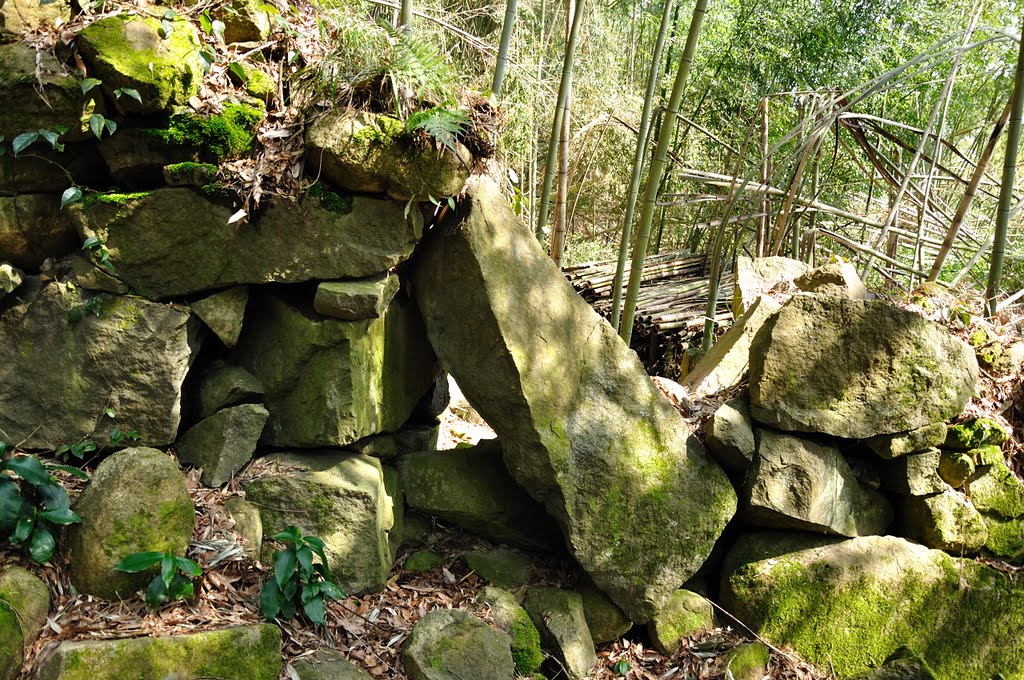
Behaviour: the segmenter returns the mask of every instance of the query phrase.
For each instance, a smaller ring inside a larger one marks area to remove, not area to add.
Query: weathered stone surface
[[[976,471],[976,463],[968,452],[961,451],[941,450],[938,472],[940,477],[951,486],[955,488],[961,487]]]
[[[750,367],[750,347],[754,337],[765,323],[781,307],[772,298],[762,297],[749,305],[743,315],[737,318],[734,323],[687,375],[681,384],[697,394],[714,394],[734,387],[740,383],[747,374]]]
[[[70,19],[71,13],[70,3],[66,0],[58,0],[52,3],[42,4],[35,0],[8,0],[0,3],[0,27],[14,33],[25,33],[34,31],[40,28],[53,27],[58,19],[65,23]]]
[[[194,525],[194,509],[185,478],[172,458],[158,450],[147,448],[128,448],[113,454],[97,467],[89,484],[75,501],[73,508],[82,521],[69,527],[72,581],[80,592],[109,599],[129,597],[148,584],[155,572],[151,570],[135,574],[116,571],[113,566],[132,553],[154,551],[184,556]]]
[[[907,537],[930,547],[961,555],[977,552],[987,541],[988,533],[986,525],[981,515],[969,501],[956,491],[950,490],[938,494],[929,496],[912,496],[907,498],[904,511],[904,519]]]
[[[236,345],[241,332],[249,293],[247,286],[238,286],[210,296],[190,304],[192,311],[213,331],[226,347],[231,348]]]
[[[298,526],[304,534],[319,536],[325,541],[329,568],[337,584],[348,593],[359,594],[381,589],[388,577],[391,564],[390,532],[394,523],[393,504],[385,489],[382,469],[378,460],[370,457],[326,451],[278,453],[268,456],[263,464],[270,467],[270,474],[242,480],[247,499],[259,507],[265,534],[271,536],[291,525]]]
[[[67,142],[63,152],[56,151],[47,144],[37,143],[16,158],[6,157],[4,165],[0,167],[0,191],[21,194],[37,194],[44,193],[57,194],[50,197],[54,206],[59,206],[59,196],[72,183],[81,186],[109,186],[109,178],[102,158],[97,151],[95,141],[87,139],[80,142]],[[79,242],[76,236],[75,248]]]
[[[563,669],[571,680],[581,680],[589,676],[591,670],[597,661],[593,640],[586,622],[582,598],[577,592],[552,587],[536,586],[528,589],[523,605],[540,633],[543,646],[554,654],[563,665]]]
[[[508,637],[503,633],[488,626],[482,621],[464,611],[440,609],[430,612],[416,623],[402,653],[403,667],[411,680],[462,680],[468,678],[479,680],[512,680],[515,670]]]
[[[946,438],[947,427],[945,423],[939,421],[911,431],[887,435],[879,435],[866,440],[866,445],[882,458],[890,459],[942,445]]]
[[[421,572],[429,571],[438,566],[444,564],[444,559],[432,550],[420,550],[409,555],[404,562],[403,567],[406,571]]]
[[[193,147],[184,145],[170,145],[149,134],[149,129],[140,129],[126,128],[100,140],[97,147],[115,185],[126,191],[138,191],[151,189],[162,186],[165,182],[172,186],[180,186],[179,182],[166,182],[164,168],[198,160],[200,155]]]
[[[747,481],[749,487],[745,512],[748,520],[760,526],[797,529],[849,536],[858,536],[882,533],[894,518],[892,508],[882,495],[860,485],[853,471],[836,448],[818,444],[786,434],[764,429],[758,431],[758,452]]]
[[[105,292],[120,295],[127,295],[132,292],[106,267],[92,259],[87,253],[80,251],[62,258],[45,260],[40,270],[40,276],[44,279],[51,278],[62,281],[67,279],[58,272],[70,270],[71,278],[76,286],[88,291]]]
[[[972,502],[978,510],[997,514],[1006,519],[1012,519],[1024,515],[1024,484],[999,460],[986,467],[980,468],[967,483],[968,492]]]
[[[354,196],[349,212],[325,209],[315,197],[296,201],[272,200],[260,218],[238,228],[225,228],[234,208],[219,204],[190,188],[169,188],[68,209],[81,234],[99,235],[110,250],[111,260],[121,278],[135,290],[151,297],[180,296],[239,284],[284,283],[364,277],[385,271],[408,258],[421,234],[423,217],[413,209],[406,218],[402,202]]]
[[[830,262],[794,279],[794,284],[802,291],[818,294],[857,300],[867,300],[871,297],[852,263],[842,261]]]
[[[857,676],[854,680],[937,680],[935,674],[921,656],[905,647],[898,650],[888,657],[883,665],[873,670]]]
[[[433,144],[422,143],[406,132],[403,123],[392,117],[364,112],[352,112],[340,109],[326,114],[308,127],[306,134],[306,161],[308,172],[346,190],[364,193],[385,193],[399,200],[427,200],[429,196],[438,199],[458,194],[463,188],[473,163],[473,156],[463,145],[458,144],[458,157],[447,150],[439,152]]]
[[[410,507],[450,522],[484,537],[527,547],[548,548],[559,543],[557,529],[538,504],[519,488],[509,475],[503,464],[501,444],[495,440],[482,442],[475,447],[444,451],[412,453],[401,457],[398,464]]]
[[[939,473],[939,466],[942,455],[939,450],[934,448],[923,452],[906,455],[889,462],[882,469],[882,484],[885,489],[904,495],[921,496],[943,493],[950,489]]]
[[[100,678],[173,678],[177,680],[202,680],[206,678],[217,678],[221,680],[277,680],[282,670],[280,629],[275,624],[250,624],[193,634],[159,637],[61,642],[40,665],[37,680],[96,680]]]
[[[414,292],[426,320],[431,343],[473,404],[502,440],[505,463],[513,478],[558,520],[570,551],[591,577],[634,621],[648,621],[676,587],[699,569],[735,509],[735,494],[723,471],[712,461],[666,398],[654,388],[636,357],[602,318],[583,302],[510,209],[493,181],[483,177],[471,181],[460,219],[431,232],[413,267]],[[523,310],[534,307],[543,313],[526,315]]]
[[[376,318],[382,315],[399,289],[399,280],[396,274],[385,274],[365,279],[350,281],[324,282],[319,284],[314,300],[314,310],[320,314],[346,320],[356,320]]]
[[[494,624],[507,633],[511,641],[511,650],[517,672],[522,675],[530,676],[539,670],[544,659],[542,650],[539,632],[526,611],[520,605],[512,593],[494,586],[485,586],[478,595],[478,600],[490,607]]]
[[[940,679],[988,678],[1001,671],[1007,678],[1020,679],[1024,649],[1024,638],[1011,633],[1024,625],[1024,610],[1019,606],[1024,588],[1009,577],[974,561],[959,559],[895,537],[863,537],[800,550],[796,536],[780,542],[778,533],[742,536],[727,558],[723,581],[722,606],[774,645],[789,645],[810,662],[834,669],[839,677],[849,677],[878,665],[895,650],[904,644],[920,651]]]
[[[1006,519],[995,513],[986,513],[982,515],[989,534],[984,547],[997,556],[1016,564],[1024,564],[1024,518]]]
[[[270,414],[261,442],[273,446],[345,446],[373,434],[396,430],[408,419],[416,404],[432,384],[433,357],[416,307],[396,297],[383,318],[360,321],[344,321],[317,316],[308,310],[293,306],[282,297],[272,295],[251,300],[250,317],[234,357],[254,375],[265,387],[265,404]]]
[[[382,469],[385,491],[392,501],[393,519],[393,525],[389,535],[390,560],[392,564],[396,561],[399,548],[404,541],[405,521],[405,502],[404,491],[401,484],[401,478],[396,468],[389,465],[382,465]]]
[[[263,537],[262,521],[259,510],[255,505],[244,499],[236,496],[226,500],[223,507],[226,514],[234,523],[234,530],[244,541],[243,546],[246,556],[254,560],[259,558]]]
[[[460,556],[463,562],[483,580],[501,588],[513,589],[524,584],[529,579],[531,560],[525,555],[517,551],[500,548],[486,550],[473,550],[463,552]]]
[[[407,453],[438,450],[440,430],[440,422],[434,419],[425,423],[406,423],[399,431],[394,434],[394,438],[398,453]]]
[[[619,607],[593,584],[589,577],[583,575],[577,584],[576,590],[582,596],[585,617],[594,642],[599,645],[619,638],[632,628],[632,622]]]
[[[258,404],[245,404],[226,408],[201,421],[187,431],[179,440],[176,446],[176,454],[183,463],[202,468],[201,480],[204,485],[212,487],[221,486],[231,479],[252,457],[269,414],[263,406]]]
[[[0,98],[5,104],[0,110],[0,135],[10,141],[20,134],[41,129],[53,131],[60,127],[68,129],[67,136],[72,137],[82,129],[81,119],[87,100],[81,91],[78,78],[66,75],[54,57],[46,50],[37,50],[24,43],[0,44]],[[44,147],[49,148],[49,143],[41,138],[25,151],[33,152]],[[41,87],[42,95],[36,89]]]
[[[86,437],[105,443],[116,421],[104,416],[105,408],[113,408],[119,421],[138,431],[141,445],[165,445],[174,441],[180,420],[181,388],[197,348],[196,327],[186,310],[133,297],[101,296],[98,302],[91,302],[99,316],[81,309],[90,297],[56,282],[40,286],[38,281],[24,283],[12,297],[16,303],[0,315],[0,427],[10,441],[23,441],[28,448],[54,448],[63,443],[75,443]],[[68,318],[76,309],[82,316],[76,322]]]
[[[45,258],[63,255],[80,247],[80,243],[72,225],[66,215],[59,211],[59,197],[46,194],[23,194],[11,197],[0,197],[0,253],[4,260],[25,271],[38,271]]]
[[[155,18],[133,15],[119,15],[101,19],[82,29],[77,38],[77,46],[91,73],[101,80],[104,92],[126,114],[149,114],[168,113],[176,106],[186,106],[190,97],[198,93],[203,77],[198,55],[201,44],[196,29],[190,22],[178,20],[170,22],[171,33],[162,37],[161,21]],[[115,99],[113,92],[126,87],[136,90],[140,94],[141,103],[126,95]]]
[[[725,660],[724,666],[734,680],[760,680],[769,675],[768,665],[771,655],[769,647],[761,642],[751,642],[738,645],[727,651],[724,656]]]
[[[330,649],[319,649],[313,655],[302,658],[292,664],[299,680],[374,680],[372,676],[360,667],[345,658],[340,652]]]
[[[968,401],[978,377],[978,364],[971,349],[943,328],[915,314],[878,301],[861,301],[815,296],[795,296],[767,322],[751,346],[750,396],[753,419],[781,429],[829,434],[854,439],[911,430],[958,415]]]
[[[270,16],[266,10],[261,8],[261,3],[256,0],[234,0],[214,10],[213,17],[224,22],[225,26],[223,35],[225,43],[256,42],[265,40],[270,31]]]
[[[265,392],[260,381],[242,367],[233,365],[223,365],[213,369],[202,378],[199,391],[199,416],[205,418],[225,408],[241,404],[262,401]]]
[[[755,452],[756,446],[749,405],[749,396],[744,390],[742,394],[727,401],[714,413],[707,426],[705,442],[708,449],[726,470],[737,475],[744,475],[751,465]]]
[[[651,642],[662,654],[673,655],[678,651],[684,639],[715,628],[713,605],[707,599],[696,593],[683,589],[674,592],[665,607],[648,623],[647,628]]]
[[[739,317],[763,294],[773,290],[789,292],[795,290],[793,282],[796,278],[811,271],[811,266],[798,260],[777,256],[758,258],[754,259],[742,256],[737,259],[732,307],[734,317]]]
[[[11,680],[19,674],[27,649],[35,642],[46,623],[50,602],[50,596],[46,584],[30,572],[16,565],[9,565],[0,569],[0,680]]]
[[[7,263],[4,263],[0,265],[0,299],[11,293],[20,286],[23,280],[23,272]]]

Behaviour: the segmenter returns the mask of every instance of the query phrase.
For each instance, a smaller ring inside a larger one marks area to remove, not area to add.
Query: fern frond
[[[442,107],[435,107],[428,110],[417,112],[410,116],[406,122],[406,132],[422,132],[433,138],[440,148],[448,149],[455,157],[459,157],[457,145],[460,136],[464,136],[466,129],[470,124],[470,119],[467,114],[460,110],[454,110]]]

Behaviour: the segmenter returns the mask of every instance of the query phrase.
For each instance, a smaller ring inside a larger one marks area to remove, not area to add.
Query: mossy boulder
[[[512,654],[518,674],[529,676],[539,671],[544,659],[538,630],[530,618],[529,614],[522,608],[514,595],[506,590],[493,586],[486,586],[478,593],[478,601],[490,606],[493,623],[510,636]]]
[[[201,480],[204,485],[217,488],[229,481],[252,458],[269,415],[268,411],[260,404],[243,404],[224,409],[201,421],[184,433],[178,441],[175,449],[178,459],[183,463],[202,468]]]
[[[715,412],[707,424],[705,442],[708,449],[725,469],[738,477],[742,477],[750,467],[756,450],[756,443],[750,414],[749,395],[745,392],[723,403]]]
[[[244,87],[246,94],[267,104],[272,101],[278,90],[277,83],[260,68],[246,61],[237,62],[240,67],[240,74],[233,69],[229,74],[233,82]]]
[[[358,594],[380,590],[389,576],[391,563],[390,533],[394,525],[393,500],[386,492],[381,464],[374,458],[351,454],[315,451],[275,453],[262,460],[261,466],[271,472],[241,480],[247,499],[259,508],[265,536],[270,537],[291,525],[298,526],[304,534],[317,536],[325,541],[329,568],[337,584],[349,594]]]
[[[440,609],[428,613],[415,624],[402,652],[402,665],[410,680],[463,680],[470,677],[476,680],[512,680],[515,673],[509,638],[502,632],[492,628],[479,619],[463,611]]]
[[[879,456],[886,459],[891,459],[943,445],[946,439],[947,427],[945,423],[939,422],[929,424],[911,431],[873,437],[864,442]]]
[[[360,667],[348,660],[339,651],[324,648],[318,650],[311,655],[302,658],[293,662],[292,666],[299,680],[374,680],[372,676]]]
[[[134,134],[161,148],[184,148],[189,150],[193,157],[209,163],[215,163],[244,155],[251,150],[258,127],[265,117],[265,111],[257,101],[256,105],[245,103],[226,104],[220,112],[202,114],[191,112],[177,113],[172,115],[166,128],[137,130]]]
[[[863,300],[872,299],[852,262],[832,261],[794,279],[793,283],[799,290],[811,293],[857,300]]]
[[[883,665],[873,670],[857,676],[855,680],[937,680],[934,673],[927,663],[919,654],[908,648],[902,647],[888,657]],[[993,680],[999,678],[998,673]]]
[[[771,644],[789,646],[810,662],[833,669],[839,678],[848,678],[882,664],[897,648],[906,645],[918,650],[940,679],[988,678],[999,672],[1011,680],[1023,678],[1024,639],[1014,633],[1024,625],[1024,610],[1020,606],[1024,587],[1013,578],[977,562],[957,558],[895,537],[864,537],[826,544],[807,542],[805,538],[768,533],[742,536],[726,558],[722,586],[722,605]]]
[[[363,193],[385,193],[401,201],[438,199],[459,194],[469,175],[473,162],[472,154],[461,144],[457,144],[457,155],[448,150],[439,151],[434,145],[421,142],[406,132],[402,122],[389,116],[362,112],[352,112],[339,109],[324,115],[307,128],[305,149],[307,172],[346,190]]]
[[[531,560],[523,553],[503,548],[496,548],[487,550],[472,550],[463,552],[459,558],[483,580],[501,588],[514,589],[526,583],[530,576],[531,570]]]
[[[958,488],[976,472],[976,462],[970,454],[964,451],[942,450],[940,457],[938,471],[941,478],[952,487]]]
[[[929,547],[944,550],[958,555],[976,553],[988,540],[988,530],[982,516],[972,504],[958,492],[951,490],[931,496],[911,496],[906,501],[904,512],[904,521],[908,537]]]
[[[107,443],[111,431],[120,424],[138,431],[140,444],[162,446],[174,441],[180,423],[182,384],[198,349],[198,327],[187,310],[127,296],[93,296],[59,283],[42,284],[36,279],[28,279],[5,303],[12,302],[0,316],[0,427],[10,441],[23,441],[27,448],[53,449],[63,443],[73,444],[88,436],[98,443]],[[109,407],[116,412],[117,421],[104,414]]]
[[[1012,519],[1006,519],[994,513],[987,513],[983,515],[988,534],[984,547],[997,557],[1016,564],[1024,564],[1024,517]]]
[[[932,448],[923,452],[908,454],[887,462],[881,468],[881,483],[885,489],[904,495],[917,496],[925,496],[944,493],[949,487],[942,477],[939,469],[941,465],[942,455],[939,449]]]
[[[1010,434],[1006,427],[994,419],[983,417],[969,419],[962,423],[949,426],[943,448],[958,450],[968,450],[986,446],[999,446],[1008,440]]]
[[[417,309],[407,300],[396,298],[381,319],[346,321],[317,316],[307,306],[290,304],[283,296],[267,295],[251,300],[249,319],[238,345],[235,358],[255,376],[265,388],[265,404],[270,414],[261,442],[271,446],[345,446],[373,434],[397,430],[408,418],[421,397],[429,390],[433,379],[433,357]]]
[[[198,415],[202,418],[206,418],[223,409],[245,403],[262,402],[265,391],[259,380],[242,367],[234,365],[221,365],[211,369],[201,380],[199,388],[199,402]]]
[[[60,211],[58,197],[46,194],[23,194],[9,197],[0,197],[0,250],[3,260],[29,272],[38,271],[45,258],[64,255],[80,247],[80,243],[72,223],[66,215]]]
[[[147,678],[174,678],[178,680],[202,680],[209,677],[224,680],[277,680],[283,668],[280,628],[272,624],[250,624],[198,633],[158,637],[61,642],[41,663],[36,677],[40,680],[93,680],[100,678],[142,679]]]
[[[750,347],[750,407],[754,419],[778,429],[828,434],[839,437],[857,439],[912,430],[959,415],[972,393],[980,371],[972,350],[944,328],[915,314],[880,301],[866,301],[816,296],[796,296],[766,322]]]
[[[8,565],[0,569],[0,680],[13,680],[18,674],[27,650],[36,640],[46,624],[50,603],[50,593],[45,583],[26,569],[15,565]]]
[[[153,570],[135,574],[117,571],[114,566],[131,553],[152,551],[184,556],[194,528],[194,509],[185,478],[174,459],[158,450],[147,448],[128,448],[113,454],[97,467],[89,484],[75,501],[73,508],[82,520],[68,529],[71,554],[71,580],[80,592],[108,599],[127,598],[146,586],[155,574]]]
[[[215,182],[219,167],[210,163],[201,163],[192,161],[163,165],[162,172],[164,180],[168,186],[184,186],[201,187]]]
[[[1002,461],[996,461],[991,464],[977,469],[976,473],[967,481],[967,489],[972,502],[979,511],[994,513],[1008,520],[1024,515],[1024,485]]]
[[[413,293],[426,321],[431,343],[474,407],[496,431],[502,443],[504,462],[513,479],[557,520],[572,555],[597,584],[633,621],[646,622],[705,560],[736,508],[736,495],[724,472],[709,456],[664,395],[654,387],[635,354],[578,295],[511,210],[494,181],[482,176],[471,180],[457,216],[429,234],[412,267]],[[543,313],[523,313],[533,305]]]
[[[54,2],[40,3],[36,0],[9,0],[0,3],[0,28],[15,33],[25,34],[42,28],[55,27],[57,20],[65,24],[71,17],[71,9],[69,0],[58,0]]]
[[[648,623],[647,628],[651,643],[664,654],[671,655],[676,653],[685,639],[713,629],[715,625],[714,610],[711,602],[698,594],[681,588],[673,593],[665,607]]]
[[[593,639],[588,628],[581,595],[573,591],[544,586],[536,586],[528,589],[522,604],[540,633],[543,647],[553,653],[562,664],[565,674],[572,680],[582,680],[588,677],[597,660]]]
[[[769,647],[760,642],[750,642],[737,645],[724,654],[724,666],[734,680],[760,680],[769,675],[769,665],[771,654]]]
[[[0,133],[9,143],[18,135],[42,129],[55,132],[66,139],[81,137],[82,119],[88,100],[82,93],[79,79],[65,74],[61,66],[51,54],[43,49],[39,51],[24,43],[0,44],[0,99],[4,104],[0,109]],[[30,154],[51,145],[41,137],[25,151]],[[67,131],[63,134],[59,133],[61,128]]]
[[[265,5],[257,0],[233,0],[215,9],[212,18],[221,20],[225,24],[223,35],[224,41],[229,44],[244,42],[257,42],[265,40],[270,31],[271,25],[271,19]]]
[[[594,643],[598,645],[618,639],[632,628],[632,623],[622,610],[606,595],[597,588],[588,577],[582,576],[577,585],[576,589],[583,599],[584,613]]]
[[[188,188],[169,188],[138,195],[125,195],[68,209],[81,235],[97,235],[103,239],[118,275],[135,290],[151,297],[181,296],[248,283],[285,283],[365,277],[386,271],[409,257],[422,232],[422,216],[415,209],[406,217],[401,202],[353,197],[350,213],[342,213],[321,207],[320,199],[309,198],[298,201],[270,200],[266,210],[252,224],[228,228],[227,222],[234,210]]]
[[[148,115],[170,112],[174,107],[187,105],[189,98],[198,93],[203,77],[199,56],[201,44],[197,31],[190,22],[179,20],[168,22],[170,33],[165,33],[160,20],[151,17],[124,14],[101,19],[82,29],[77,38],[78,48],[91,73],[102,82],[103,89],[111,100],[115,100],[114,89],[131,88],[138,92],[142,103],[127,95],[116,98],[117,104],[124,113]]]
[[[238,286],[215,294],[191,303],[190,308],[214,333],[226,347],[232,348],[236,345],[241,332],[246,307],[249,295],[249,290],[247,286]]]
[[[445,560],[435,552],[431,550],[421,550],[413,553],[408,556],[402,566],[406,571],[419,572],[429,571],[434,568],[443,564]]]

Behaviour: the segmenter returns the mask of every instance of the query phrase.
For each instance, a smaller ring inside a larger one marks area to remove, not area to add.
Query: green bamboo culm
[[[510,45],[512,32],[516,18],[517,0],[507,0],[506,11],[495,71],[491,89],[495,98],[500,99],[503,81],[508,60],[508,53]]]
[[[412,33],[413,7],[412,0],[401,0],[399,23],[399,28],[401,33],[408,35]]]
[[[565,50],[563,65],[557,102],[554,119],[552,124],[544,175],[536,229],[536,235],[539,240],[543,240],[550,205],[555,168],[557,161],[558,144],[567,103],[578,33],[583,19],[585,3],[581,2],[576,9]]]
[[[685,46],[670,98],[664,124],[661,128],[656,149],[648,173],[648,180],[636,243],[634,247],[624,309],[619,330],[620,337],[628,344],[631,338],[644,261],[656,206],[660,178],[664,170],[690,67],[692,63],[701,27],[706,11],[708,0],[697,0],[694,10]]]
[[[637,142],[637,146],[623,224],[616,271],[612,289],[613,293],[611,316],[611,325],[618,331],[620,322],[622,302],[622,287],[635,213],[635,207],[638,196],[653,114],[653,104],[661,70],[662,54],[670,25],[674,0],[666,0],[658,36],[653,54]]]
[[[996,315],[997,299],[1003,270],[1009,221],[1013,198],[1013,194],[1024,104],[1024,36],[1021,36],[1012,102],[1012,110],[1007,135],[1007,145],[994,233],[989,275],[986,290],[986,311],[989,317]]]

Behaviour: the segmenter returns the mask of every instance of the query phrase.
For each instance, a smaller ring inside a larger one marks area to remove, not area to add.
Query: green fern
[[[435,107],[428,110],[417,112],[411,115],[406,122],[406,131],[410,133],[422,132],[433,138],[440,148],[448,149],[455,157],[459,158],[457,145],[459,137],[464,136],[466,129],[470,124],[470,120],[466,113],[460,110],[454,110],[442,107]]]
[[[413,35],[402,33],[385,23],[383,27],[391,39],[392,51],[391,57],[384,66],[386,75],[390,79],[395,98],[396,112],[401,119],[407,116],[407,100],[417,99],[421,100],[428,99],[444,102],[450,101],[455,80],[443,56],[435,47]]]

